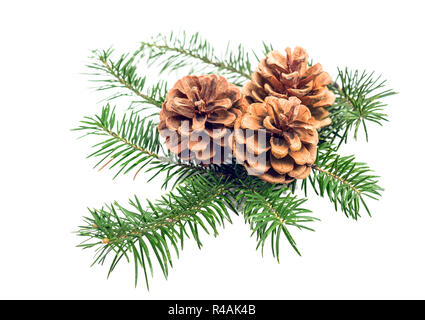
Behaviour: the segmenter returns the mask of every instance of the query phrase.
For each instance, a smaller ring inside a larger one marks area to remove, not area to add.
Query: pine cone
[[[246,84],[242,90],[242,93],[247,96],[249,103],[258,102],[263,102],[266,96],[273,96],[286,99],[291,96],[295,96],[301,100],[302,104],[308,107],[313,117],[315,127],[320,128],[330,124],[332,120],[328,117],[329,113],[324,107],[332,105],[335,100],[335,95],[326,87],[333,81],[327,72],[322,71],[322,67],[320,63],[315,64],[314,66],[308,67],[308,56],[305,50],[297,46],[292,53],[288,47],[286,50],[286,57],[277,51],[269,52],[266,56],[259,64],[256,71],[251,75],[251,81]]]
[[[182,159],[187,160],[196,160],[202,163],[222,163],[226,156],[227,141],[236,118],[242,114],[240,110],[243,106],[243,100],[240,90],[235,86],[227,82],[224,77],[216,75],[204,75],[202,76],[187,76],[177,81],[173,88],[168,92],[160,114],[160,122],[158,128],[162,136],[166,137],[166,142],[168,149]]]
[[[232,139],[234,157],[247,168],[248,174],[257,175],[264,180],[273,183],[288,183],[296,179],[304,179],[311,173],[311,166],[316,160],[318,133],[314,125],[315,121],[307,107],[301,104],[300,100],[295,97],[285,99],[268,96],[263,103],[254,103],[249,106],[247,112],[237,119],[234,126],[234,135]]]

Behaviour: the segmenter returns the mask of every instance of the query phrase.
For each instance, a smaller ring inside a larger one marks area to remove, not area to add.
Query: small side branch
[[[201,229],[208,233],[218,234],[218,227],[224,225],[225,221],[231,221],[224,204],[226,200],[223,195],[229,186],[226,182],[211,176],[207,178],[198,177],[184,185],[179,186],[176,191],[168,194],[154,203],[148,202],[148,208],[144,209],[137,197],[130,201],[130,208],[126,208],[117,203],[98,209],[90,210],[91,216],[85,218],[86,225],[80,227],[77,233],[87,239],[79,246],[85,249],[96,248],[97,253],[93,264],[98,263],[103,264],[110,255],[112,259],[108,275],[113,271],[122,257],[126,257],[128,261],[133,260],[135,267],[135,278],[137,286],[139,266],[143,271],[146,283],[148,286],[148,271],[153,275],[153,260],[156,259],[165,277],[167,277],[169,268],[173,266],[171,251],[174,249],[177,256],[183,247],[184,240],[192,236],[200,249],[202,245],[200,234]]]
[[[100,61],[103,63],[106,69],[109,73],[111,75],[120,83],[126,88],[130,90],[132,92],[137,96],[141,97],[143,99],[147,102],[160,108],[162,107],[162,101],[158,101],[149,96],[145,94],[144,94],[134,86],[124,79],[124,78],[119,72],[116,67],[115,69],[112,64],[110,64],[104,56],[99,56]]]
[[[319,171],[336,180],[337,180],[343,184],[348,186],[348,187],[359,195],[361,194],[359,190],[352,185],[352,184],[338,176],[313,164],[312,166],[311,166],[313,170],[315,170]]]
[[[350,70],[346,69],[338,69],[338,76],[335,82],[330,85],[330,89],[335,93],[336,99],[335,104],[327,108],[331,114],[332,124],[322,129],[320,133],[321,139],[332,144],[337,141],[339,147],[343,143],[347,143],[350,132],[354,132],[354,137],[356,140],[360,129],[363,129],[365,136],[367,142],[368,138],[368,126],[371,122],[382,126],[388,119],[385,110],[387,106],[383,101],[384,98],[396,94],[392,89],[386,89],[386,81],[382,80],[380,76],[376,76],[373,72],[369,73],[365,71],[361,72],[357,70]]]
[[[282,186],[277,186],[268,184],[253,176],[249,176],[245,181],[241,181],[241,186],[236,190],[239,194],[237,198],[242,205],[242,210],[246,220],[251,225],[252,234],[256,234],[257,238],[257,248],[261,247],[262,252],[263,251],[266,240],[270,239],[273,254],[279,262],[279,255],[280,237],[282,233],[285,236],[292,248],[300,255],[297,245],[288,228],[290,226],[310,230],[304,223],[315,221],[316,219],[308,215],[311,211],[301,207],[307,199],[297,199],[297,197],[289,193],[289,188]]]
[[[110,101],[122,96],[134,96],[141,99],[132,103],[150,104],[160,109],[165,99],[167,91],[167,84],[161,80],[152,87],[146,88],[146,76],[138,76],[135,60],[135,56],[122,55],[115,59],[112,58],[114,50],[110,49],[105,51],[94,51],[93,62],[86,66],[91,70],[95,70],[88,74],[93,77],[90,81],[99,85],[95,88],[99,91],[114,90],[114,94],[106,99]],[[125,89],[124,91],[119,89]]]
[[[115,167],[120,168],[115,175],[116,178],[120,173],[126,174],[132,170],[136,170],[135,177],[143,167],[150,165],[149,171],[154,173],[151,179],[155,177],[162,172],[168,173],[162,186],[166,187],[169,181],[176,177],[176,182],[181,181],[199,172],[205,173],[207,170],[203,167],[191,162],[183,162],[169,154],[164,153],[160,140],[157,125],[154,121],[140,118],[139,114],[132,112],[127,118],[125,114],[122,119],[117,121],[115,111],[107,104],[102,110],[100,115],[93,117],[87,117],[82,121],[80,126],[73,130],[85,131],[85,135],[89,135],[104,136],[103,140],[93,146],[96,150],[88,156],[101,159],[94,167],[101,166],[101,170],[107,166],[111,169]]]
[[[318,159],[316,163],[311,166],[313,170],[308,179],[303,181],[302,185],[307,194],[307,182],[309,182],[317,194],[323,197],[327,195],[330,201],[334,204],[335,210],[341,209],[346,216],[355,219],[359,218],[362,207],[370,214],[365,198],[377,199],[383,190],[378,184],[377,176],[373,174],[371,169],[365,164],[360,162],[355,161],[354,156],[341,156],[335,153],[335,149],[323,144],[319,149]]]
[[[153,48],[160,50],[175,52],[198,60],[206,64],[208,64],[221,70],[226,70],[230,72],[238,74],[245,78],[250,79],[250,75],[236,68],[230,64],[218,60],[214,60],[205,56],[203,56],[195,52],[190,50],[186,50],[181,48],[164,45],[158,45],[154,43],[146,42],[142,42],[142,46]]]
[[[183,68],[189,69],[189,73],[219,73],[226,77],[228,81],[240,86],[249,79],[252,72],[250,54],[240,45],[236,48],[231,50],[228,46],[224,55],[218,57],[213,47],[208,41],[200,37],[198,33],[190,35],[184,33],[176,35],[172,33],[169,35],[159,35],[151,40],[142,42],[140,48],[135,54],[147,59],[146,60],[149,65],[155,64],[161,67],[161,72],[168,71],[174,71]]]

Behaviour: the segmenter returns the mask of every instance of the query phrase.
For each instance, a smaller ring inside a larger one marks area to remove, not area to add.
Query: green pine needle
[[[313,230],[305,225],[305,223],[312,222],[319,219],[310,216],[311,211],[301,207],[308,199],[298,199],[295,195],[291,194],[288,187],[280,185],[272,185],[253,176],[249,176],[240,181],[240,185],[235,187],[236,198],[244,215],[246,222],[250,224],[253,236],[255,233],[257,240],[257,249],[261,247],[262,253],[267,239],[270,239],[272,254],[279,260],[279,252],[281,236],[285,237],[293,249],[300,255],[301,254],[297,247],[296,243],[289,231],[291,227],[313,231]]]
[[[128,117],[126,114],[118,120],[114,109],[108,104],[102,108],[101,114],[93,117],[86,117],[75,130],[84,132],[84,136],[94,135],[99,137],[100,141],[93,145],[94,151],[87,157],[100,159],[94,167],[99,167],[99,171],[107,167],[116,170],[114,178],[118,177],[121,174],[126,174],[131,171],[135,172],[134,177],[135,179],[142,169],[151,174],[151,180],[162,172],[166,174],[163,184],[164,189],[168,186],[168,183],[174,179],[175,183],[180,182],[189,177],[197,173],[206,171],[203,167],[191,162],[183,162],[174,155],[163,149],[160,139],[157,127],[157,123],[147,118],[143,118],[136,112],[132,111]]]
[[[157,64],[161,69],[161,73],[167,71],[169,72],[184,68],[188,68],[190,73],[217,73],[221,74],[231,82],[241,86],[249,78],[252,72],[251,59],[249,52],[240,45],[233,49],[228,45],[224,55],[217,54],[214,48],[208,41],[204,39],[197,33],[190,35],[184,32],[177,35],[173,33],[166,35],[161,34],[146,42],[142,42],[139,50],[140,56],[146,58],[149,65]]]
[[[149,88],[146,88],[146,76],[142,76],[138,75],[137,70],[136,56],[127,54],[119,56],[118,58],[113,58],[114,49],[102,50],[104,51],[97,50],[93,51],[92,62],[86,66],[90,69],[88,75],[92,77],[91,82],[96,83],[96,90],[101,91],[108,91],[112,90],[115,92],[104,100],[110,101],[125,96],[132,96],[136,98],[132,103],[131,107],[142,105],[152,105],[160,109],[168,91],[166,82],[160,81]]]
[[[310,184],[316,193],[322,197],[327,196],[334,205],[335,210],[341,210],[346,216],[357,220],[361,215],[362,207],[370,215],[370,211],[366,203],[366,198],[377,200],[383,190],[378,184],[377,177],[365,163],[357,162],[354,156],[341,156],[336,153],[336,148],[325,144],[319,148],[318,158],[316,162],[312,167],[312,173],[307,179],[302,182],[302,186],[307,194],[307,180]]]
[[[369,123],[374,123],[382,126],[389,119],[384,109],[388,106],[381,100],[397,93],[390,89],[385,89],[386,81],[382,80],[380,76],[375,77],[374,72],[369,73],[365,71],[359,72],[358,70],[350,71],[346,68],[344,70],[338,69],[338,76],[335,82],[330,87],[336,95],[336,101],[334,105],[327,108],[332,119],[332,124],[322,129],[320,133],[322,140],[340,145],[347,142],[351,132],[354,131],[353,137],[357,139],[359,131],[362,129],[368,142],[369,135],[367,128]]]
[[[106,205],[100,209],[89,209],[90,216],[84,218],[85,225],[80,227],[77,234],[87,239],[78,246],[84,249],[95,248],[96,254],[93,264],[104,264],[108,257],[111,261],[108,273],[108,277],[124,256],[129,263],[132,259],[135,266],[135,284],[137,285],[140,266],[142,268],[146,284],[149,288],[149,274],[153,276],[154,259],[158,264],[163,274],[167,278],[169,270],[173,265],[172,252],[178,257],[185,238],[193,238],[200,249],[202,245],[200,229],[209,234],[218,235],[218,228],[223,227],[225,222],[232,222],[224,204],[226,200],[226,191],[231,185],[211,174],[207,177],[198,176],[188,180],[183,184],[154,203],[148,202],[147,209],[143,208],[137,196],[131,201],[129,209],[116,202],[110,205]]]

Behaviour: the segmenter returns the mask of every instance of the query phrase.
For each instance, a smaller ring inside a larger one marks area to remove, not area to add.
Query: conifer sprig
[[[307,194],[307,179],[316,193],[323,197],[327,195],[330,201],[334,204],[335,210],[341,210],[346,216],[357,220],[363,207],[370,216],[370,211],[366,203],[366,198],[377,200],[383,190],[378,184],[377,177],[373,172],[365,163],[357,162],[354,156],[341,156],[336,153],[336,148],[328,145],[322,145],[319,149],[318,158],[316,162],[312,167],[312,172],[308,178],[302,182],[302,186]]]
[[[126,258],[129,263],[132,259],[135,266],[135,280],[137,285],[139,267],[142,268],[147,286],[149,286],[148,273],[153,275],[154,261],[155,257],[165,277],[167,277],[169,268],[173,266],[172,251],[178,256],[186,238],[193,238],[200,249],[202,247],[201,230],[208,234],[218,235],[218,228],[223,227],[226,221],[231,223],[231,219],[224,204],[229,200],[224,198],[229,184],[213,175],[207,177],[199,177],[187,180],[185,184],[178,186],[175,191],[169,193],[158,201],[154,203],[148,201],[147,209],[143,208],[140,201],[137,197],[130,201],[130,208],[125,207],[116,202],[99,209],[90,209],[90,216],[83,218],[86,224],[79,229],[78,235],[87,238],[80,246],[85,249],[96,248],[97,252],[93,264],[103,264],[110,255],[112,260],[108,273],[108,277],[122,258]]]
[[[147,42],[142,42],[139,51],[141,56],[145,58],[150,65],[155,64],[161,67],[161,72],[170,71],[174,71],[183,68],[190,68],[190,73],[219,73],[226,77],[229,81],[241,86],[250,76],[252,72],[251,61],[251,57],[248,51],[243,48],[242,45],[237,46],[233,51],[229,44],[223,56],[217,54],[214,48],[208,41],[204,39],[197,33],[189,35],[184,32],[177,35],[172,32],[168,35],[160,34]]]
[[[137,99],[132,104],[152,105],[156,107],[161,108],[163,102],[164,102],[167,91],[167,83],[163,81],[159,81],[153,86],[146,88],[146,76],[140,76],[137,72],[136,56],[127,54],[122,55],[115,59],[112,58],[114,49],[102,50],[93,51],[92,62],[86,66],[91,70],[89,75],[93,77],[90,81],[97,84],[96,90],[103,91],[110,90],[114,90],[114,93],[105,99],[108,101],[124,96],[133,96]]]
[[[135,172],[134,179],[143,168],[148,167],[145,171],[152,174],[151,180],[162,172],[167,174],[164,179],[163,187],[167,187],[168,183],[174,178],[176,183],[181,181],[197,173],[202,173],[206,170],[202,167],[192,162],[183,162],[168,152],[165,152],[160,141],[157,125],[154,121],[141,117],[137,112],[131,112],[129,116],[124,115],[121,119],[117,119],[115,110],[108,104],[102,108],[101,114],[94,117],[86,117],[75,130],[84,132],[84,136],[93,135],[102,137],[100,142],[93,145],[94,151],[88,157],[98,158],[99,160],[94,167],[100,167],[100,171],[109,165],[109,169],[117,169],[114,179],[121,174],[128,174],[131,170]]]
[[[321,137],[324,141],[341,144],[347,142],[351,132],[354,131],[353,136],[356,140],[361,127],[368,141],[369,136],[367,128],[369,122],[378,124],[382,126],[388,119],[385,109],[387,105],[381,100],[397,93],[390,89],[385,89],[386,84],[386,80],[382,80],[381,76],[375,77],[374,72],[369,73],[365,71],[361,72],[357,70],[354,71],[346,69],[338,69],[338,76],[336,80],[330,87],[337,96],[335,104],[327,108],[331,112],[332,124],[321,131]]]
[[[240,182],[240,186],[236,188],[238,202],[245,218],[245,221],[250,224],[253,236],[255,233],[257,240],[257,249],[261,247],[263,253],[265,242],[270,238],[271,247],[273,256],[279,261],[280,244],[281,237],[285,237],[294,250],[300,255],[301,254],[297,247],[296,243],[290,232],[289,226],[312,231],[314,230],[305,225],[305,223],[312,222],[319,219],[310,216],[311,211],[301,207],[308,199],[298,199],[296,195],[290,193],[289,187],[281,186],[271,185],[255,177],[250,176]]]

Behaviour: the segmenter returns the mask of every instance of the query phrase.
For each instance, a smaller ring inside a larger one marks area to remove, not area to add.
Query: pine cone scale
[[[207,120],[207,116],[205,115],[197,114],[193,117],[192,122],[192,127],[193,131],[197,131],[205,129],[205,124]]]
[[[222,124],[226,126],[231,126],[229,125],[233,124],[236,119],[236,115],[233,113],[223,109],[221,109],[211,113],[209,117],[205,117],[207,122],[212,123]]]
[[[273,153],[271,156],[271,165],[276,172],[283,175],[288,173],[292,171],[294,166],[294,162],[292,158],[288,157],[284,158],[280,158],[280,159],[273,156]]]
[[[241,124],[240,124],[242,129],[245,129],[258,130],[262,128],[262,118],[258,117],[258,116],[246,114],[242,118]]]
[[[303,165],[310,161],[311,156],[310,153],[305,146],[302,146],[299,151],[294,151],[290,150],[289,153],[289,154],[295,162],[295,163],[299,165]]]
[[[298,135],[293,133],[294,132],[284,132],[283,135],[284,139],[286,140],[289,145],[290,152],[291,151],[297,151],[301,149],[302,145],[301,140],[300,140]]]
[[[172,116],[168,118],[165,121],[166,126],[171,130],[176,131],[180,128],[180,126],[181,122],[185,120],[185,118],[181,116]]]
[[[283,139],[279,137],[271,137],[270,141],[271,147],[271,152],[274,157],[278,159],[284,158],[288,153],[289,151],[289,144]]]
[[[246,146],[248,150],[252,153],[256,155],[258,155],[267,151],[270,150],[271,146],[267,140],[266,143],[259,142],[258,135],[257,133],[254,133],[250,135],[248,133],[248,137],[246,137]]]

